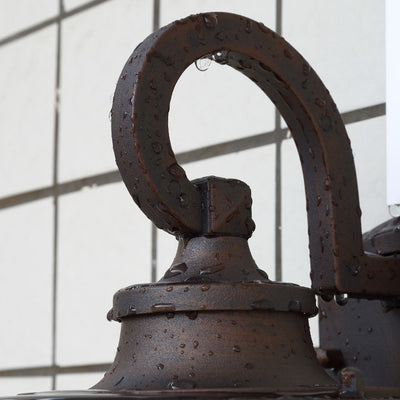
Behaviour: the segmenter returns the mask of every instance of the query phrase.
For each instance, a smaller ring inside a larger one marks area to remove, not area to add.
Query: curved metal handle
[[[316,291],[329,293],[344,292],[363,295],[380,296],[388,292],[400,294],[398,282],[398,263],[394,264],[396,279],[389,280],[382,262],[365,255],[362,246],[358,192],[355,168],[349,140],[342,119],[329,93],[315,72],[298,52],[283,39],[262,24],[237,15],[225,13],[211,13],[195,15],[173,23],[152,34],[137,47],[122,71],[114,96],[112,126],[114,147],[118,166],[124,181],[133,198],[142,210],[158,227],[177,234],[190,235],[201,233],[201,195],[197,187],[188,180],[183,169],[179,165],[171,148],[168,130],[168,115],[170,100],[175,84],[185,69],[197,59],[210,54],[224,54],[223,62],[244,74],[259,86],[276,105],[289,126],[297,147],[302,165],[306,191],[313,287]],[[379,287],[369,278],[372,273],[385,283],[385,287]],[[385,260],[390,266],[393,260]]]

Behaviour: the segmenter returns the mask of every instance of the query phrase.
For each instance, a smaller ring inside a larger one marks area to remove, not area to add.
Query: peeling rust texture
[[[188,180],[183,169],[178,164],[170,143],[168,128],[168,115],[170,100],[175,84],[185,69],[198,58],[208,56],[241,72],[259,86],[276,105],[289,126],[296,143],[302,165],[306,188],[313,289],[323,294],[346,293],[356,296],[375,298],[400,295],[399,261],[365,254],[362,246],[358,190],[353,158],[347,133],[336,106],[324,85],[305,59],[287,42],[262,24],[240,16],[224,13],[211,13],[192,16],[173,23],[150,35],[135,50],[126,63],[118,81],[113,104],[112,122],[113,140],[117,163],[124,181],[133,198],[145,214],[160,228],[179,236],[189,237],[204,234],[205,218],[201,200],[206,196],[199,186]],[[251,236],[252,225],[247,218],[247,226],[236,221],[247,237]]]

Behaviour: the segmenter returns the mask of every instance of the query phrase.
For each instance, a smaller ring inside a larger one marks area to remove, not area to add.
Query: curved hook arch
[[[221,51],[224,55],[223,62],[244,74],[259,86],[276,105],[290,128],[301,159],[306,192],[313,288],[320,292],[364,292],[368,281],[365,277],[371,263],[363,250],[361,235],[360,211],[355,167],[349,140],[338,110],[329,93],[315,72],[304,59],[290,44],[260,23],[237,15],[225,13],[198,14],[175,22],[153,33],[138,46],[128,60],[119,78],[113,102],[112,130],[116,160],[123,179],[134,200],[148,217],[160,228],[176,234],[193,235],[201,232],[201,197],[198,188],[190,182],[177,162],[169,141],[168,116],[170,101],[175,84],[185,69],[197,59]],[[365,287],[360,289],[361,280]]]

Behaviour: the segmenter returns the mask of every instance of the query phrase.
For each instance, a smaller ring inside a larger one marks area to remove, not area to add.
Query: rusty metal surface
[[[318,363],[309,334],[308,317],[316,312],[314,295],[311,290],[294,285],[270,282],[266,274],[258,268],[250,253],[247,242],[255,227],[251,214],[251,189],[241,181],[216,177],[203,177],[190,182],[177,162],[170,143],[168,129],[168,111],[173,88],[185,68],[199,58],[206,56],[241,71],[259,86],[279,107],[296,134],[299,147],[304,146],[308,158],[304,164],[307,188],[324,204],[315,204],[315,211],[323,209],[323,228],[331,233],[323,237],[330,242],[340,228],[332,229],[332,221],[337,212],[348,212],[344,201],[328,209],[337,179],[342,186],[345,174],[347,181],[342,189],[344,198],[352,194],[357,204],[357,190],[349,190],[355,178],[353,161],[345,130],[328,92],[303,58],[283,40],[262,25],[234,14],[214,13],[193,16],[174,23],[149,36],[132,54],[121,73],[114,97],[112,117],[113,140],[116,159],[124,181],[134,200],[146,215],[159,227],[175,235],[179,240],[177,253],[169,269],[157,284],[131,286],[115,294],[113,308],[107,317],[121,322],[120,344],[112,367],[94,389],[142,390],[229,389],[233,394],[237,388],[268,394],[285,393],[338,395],[338,384],[328,376]],[[337,147],[346,144],[348,152],[343,155],[345,161],[332,168],[328,165],[330,141]],[[331,264],[342,256],[323,248],[318,237],[318,251],[313,255],[327,258]],[[318,279],[325,279],[334,269],[325,269]],[[312,164],[312,178],[306,175]]]
[[[131,389],[178,389],[230,388],[233,394],[236,388],[246,388],[267,393],[282,393],[337,394],[337,386],[318,364],[312,345],[307,318],[300,312],[282,312],[257,310],[249,311],[225,311],[171,312],[123,318],[119,346],[114,363],[103,379],[93,388],[118,390]]]
[[[253,232],[250,189],[243,182],[215,177],[206,177],[190,182],[177,162],[169,141],[168,122],[169,104],[174,86],[185,68],[200,57],[207,57],[240,71],[258,85],[276,105],[287,122],[296,143],[302,165],[306,190],[313,289],[327,298],[334,294],[338,303],[345,303],[344,293],[356,297],[391,299],[400,293],[398,260],[364,252],[361,233],[359,200],[353,157],[345,128],[336,107],[327,90],[309,65],[288,43],[261,24],[236,15],[221,13],[210,13],[189,17],[171,24],[150,36],[136,48],[123,69],[115,92],[112,123],[114,148],[121,175],[135,202],[157,226],[175,235],[179,240],[177,255],[159,284],[131,286],[116,293],[109,317],[122,323],[120,345],[113,366],[95,388],[106,389],[203,389],[244,387],[266,393],[291,392],[351,397],[372,395],[372,386],[392,386],[391,381],[367,382],[367,391],[358,371],[348,364],[348,354],[333,345],[318,352],[326,367],[345,366],[333,381],[319,366],[309,338],[307,317],[315,311],[312,293],[304,288],[270,282],[251,257],[246,241]],[[381,387],[377,390],[381,395],[388,394]],[[272,346],[274,354],[264,354]]]
[[[400,343],[398,339],[400,328],[400,300],[395,298],[386,301],[358,299],[348,299],[340,305],[333,302],[319,301],[320,346],[326,349],[334,349],[342,354],[344,363],[336,368],[336,376],[343,381],[342,376],[346,377],[348,395],[354,394],[357,390],[367,394],[378,393],[383,397],[389,395],[400,396]],[[400,218],[394,218],[379,225],[363,235],[363,242],[365,251],[391,257],[398,257],[400,253]]]
[[[365,254],[362,247],[359,202],[353,158],[345,128],[333,100],[315,72],[298,52],[283,39],[260,23],[236,15],[223,13],[208,13],[189,17],[171,24],[152,34],[139,45],[128,60],[119,78],[114,98],[112,123],[114,148],[118,165],[125,183],[133,198],[145,214],[159,227],[180,236],[195,236],[203,233],[203,223],[201,201],[203,195],[198,186],[188,181],[184,171],[177,162],[170,143],[168,129],[168,111],[173,88],[185,68],[197,59],[208,56],[243,73],[259,86],[277,106],[289,126],[298,149],[305,179],[307,201],[313,289],[322,293],[350,293],[355,296],[383,297],[400,294],[399,275],[399,261]]]

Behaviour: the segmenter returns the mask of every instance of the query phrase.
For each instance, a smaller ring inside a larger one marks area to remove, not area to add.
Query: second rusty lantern
[[[385,276],[385,268],[397,267],[399,262],[364,253],[361,239],[360,214],[355,168],[346,130],[332,98],[314,71],[298,52],[280,37],[260,23],[233,14],[211,13],[192,16],[173,23],[152,34],[136,48],[123,69],[115,92],[112,122],[113,140],[117,163],[126,186],[139,207],[158,226],[180,239],[176,256],[162,280],[154,284],[134,285],[117,292],[108,318],[121,322],[121,337],[115,361],[105,376],[94,388],[105,390],[133,390],[162,393],[187,394],[215,393],[280,395],[285,394],[338,396],[339,386],[318,363],[309,333],[308,318],[316,314],[315,292],[327,297],[340,293],[373,298],[400,294],[399,284]],[[292,284],[271,282],[264,271],[258,268],[250,253],[247,242],[255,228],[251,215],[251,196],[249,187],[241,181],[211,176],[189,181],[174,155],[168,134],[168,112],[174,86],[185,69],[196,60],[206,56],[238,70],[258,85],[276,105],[290,128],[301,159],[306,189],[313,290]],[[379,284],[370,280],[371,273],[379,280]]]

